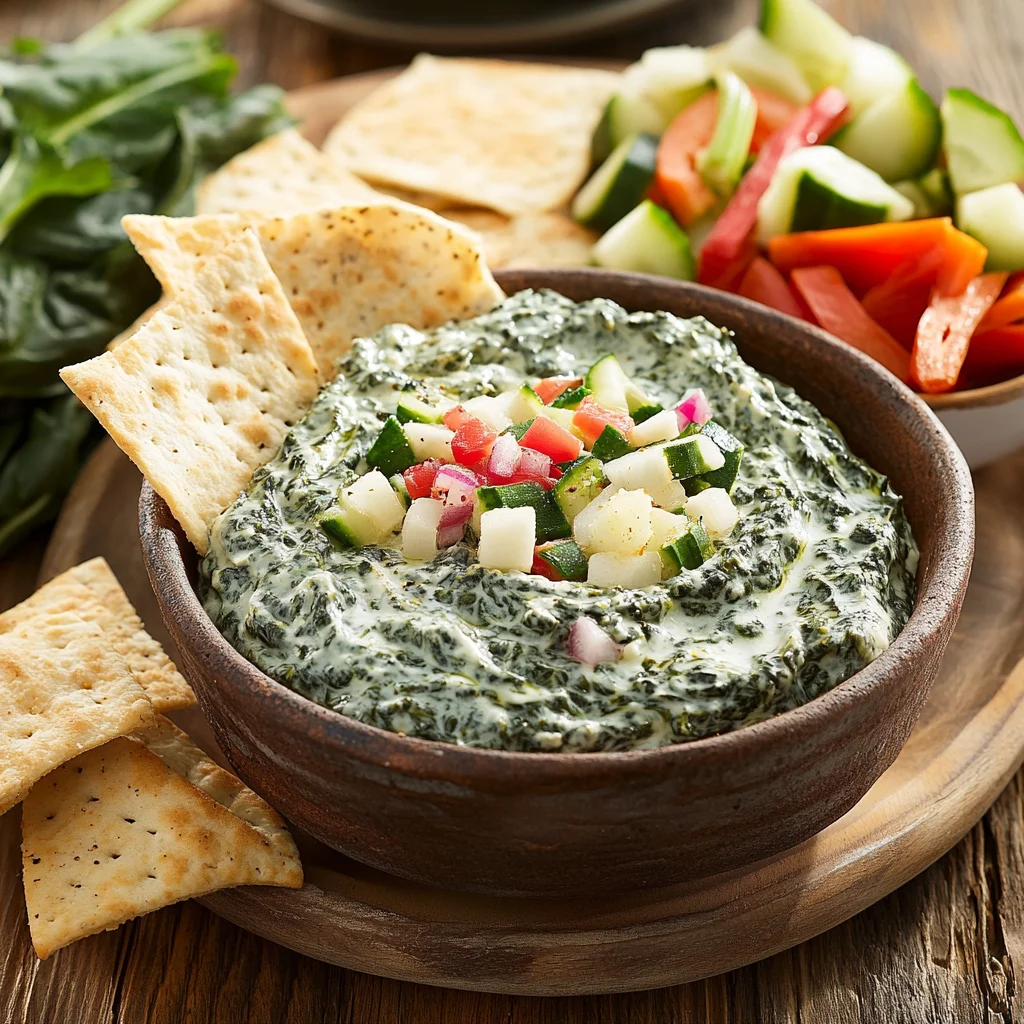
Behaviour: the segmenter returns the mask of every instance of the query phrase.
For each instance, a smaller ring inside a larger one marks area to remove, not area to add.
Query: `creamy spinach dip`
[[[684,320],[665,313],[628,313],[608,300],[573,303],[556,293],[525,291],[486,315],[425,333],[395,325],[354,346],[303,421],[292,429],[279,453],[213,525],[210,550],[201,567],[201,597],[214,622],[237,650],[275,679],[321,705],[383,729],[454,744],[525,751],[605,751],[656,747],[732,730],[801,705],[839,684],[882,653],[906,623],[913,605],[917,550],[899,498],[880,475],[852,453],[832,425],[809,403],[741,361],[729,336],[703,319]],[[747,447],[731,496],[741,516],[738,525],[703,565],[641,590],[607,588],[479,567],[470,544],[461,541],[427,562],[407,562],[397,547],[338,548],[316,525],[344,488],[366,469],[365,453],[401,395],[415,389],[458,400],[518,387],[522,379],[579,375],[603,352],[612,352],[647,394],[666,405],[694,385],[704,389],[720,423]],[[565,654],[566,631],[583,614],[626,648],[622,660],[586,667]]]

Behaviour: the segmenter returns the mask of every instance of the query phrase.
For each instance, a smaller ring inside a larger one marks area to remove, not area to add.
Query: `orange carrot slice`
[[[717,121],[718,105],[717,92],[711,91],[701,96],[677,115],[661,137],[657,150],[655,184],[658,192],[678,221],[686,227],[709,210],[716,203],[716,196],[704,182],[696,167],[697,154],[708,145],[713,135]]]

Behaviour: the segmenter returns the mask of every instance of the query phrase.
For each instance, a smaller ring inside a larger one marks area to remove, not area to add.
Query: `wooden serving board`
[[[749,868],[641,895],[584,901],[512,900],[451,893],[393,878],[361,866],[300,835],[308,884],[301,890],[233,889],[203,899],[205,905],[240,926],[307,955],[366,972],[442,986],[518,994],[576,994],[635,990],[684,982],[720,973],[788,948],[851,917],[913,877],[949,849],[973,826],[1011,778],[1024,756],[1024,524],[1019,507],[1024,455],[991,466],[977,475],[978,527],[976,564],[961,619],[920,722],[899,758],[853,810],[813,839],[788,852]],[[145,575],[138,546],[136,502],[142,478],[109,440],[95,452],[66,503],[41,569],[43,580],[95,554],[106,556],[149,628],[173,653]],[[200,743],[216,752],[198,710],[178,718]]]

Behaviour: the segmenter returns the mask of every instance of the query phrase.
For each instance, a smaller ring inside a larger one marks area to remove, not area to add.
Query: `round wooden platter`
[[[982,815],[1020,765],[1024,749],[1024,525],[1019,508],[1024,455],[989,466],[975,477],[978,495],[977,558],[963,613],[920,723],[898,759],[854,809],[809,842],[750,868],[634,896],[566,901],[497,899],[437,890],[387,876],[349,860],[300,835],[307,882],[303,889],[239,888],[205,897],[203,904],[242,927],[309,956],[370,973],[435,985],[512,994],[578,994],[636,990],[686,982],[733,969],[797,944],[849,918],[912,878],[956,843]],[[42,567],[43,580],[96,554],[106,556],[149,628],[173,652],[143,570],[138,544],[136,502],[142,478],[109,440],[95,452],[64,507]],[[198,710],[175,717],[201,744],[217,754]]]

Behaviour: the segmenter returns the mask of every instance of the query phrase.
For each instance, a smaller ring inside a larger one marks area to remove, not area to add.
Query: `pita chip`
[[[23,803],[23,876],[31,936],[37,953],[43,959],[74,940],[116,927],[128,920],[179,901],[236,885],[302,886],[303,875],[297,849],[281,818],[258,796],[218,766],[169,721],[162,718],[135,738],[120,738],[83,754],[52,772],[35,785]]]
[[[616,87],[619,75],[606,71],[533,63],[469,59],[444,59],[422,54],[402,73],[352,108],[330,132],[323,149],[337,164],[374,183],[413,192],[426,192],[466,206],[481,206],[510,216],[554,210],[566,205],[586,177],[590,164],[591,137],[606,103]]]
[[[62,614],[76,615],[86,622],[99,626],[116,652],[124,658],[133,677],[143,689],[158,713],[191,706],[196,703],[195,695],[159,643],[149,635],[117,579],[103,558],[95,558],[71,569],[51,580],[23,602],[0,615],[0,635],[30,637],[38,633],[39,627],[49,617]]]
[[[266,213],[277,216],[309,209],[372,201],[377,195],[376,191],[329,158],[292,128],[276,134],[234,157],[204,180],[197,189],[196,212],[202,214]]]
[[[53,612],[40,616],[31,635],[0,635],[0,815],[20,801],[40,778],[78,754],[146,725],[153,717],[152,705],[123,660],[99,627],[67,612]]]
[[[266,257],[300,321],[325,379],[333,376],[336,362],[349,348],[354,338],[369,336],[390,323],[405,323],[424,330],[452,320],[467,319],[492,309],[504,297],[483,260],[479,239],[469,230],[422,208],[395,202],[321,210],[262,220],[256,227]],[[169,294],[187,290],[196,273],[244,228],[238,219],[205,217],[179,218],[133,215],[122,220],[127,233]]]
[[[590,264],[592,248],[598,236],[560,212],[530,214],[508,218],[490,211],[458,209],[445,211],[442,216],[465,225],[478,233],[481,239],[488,265],[494,269],[526,267],[540,268],[585,266]]]
[[[255,234],[246,228],[230,241],[217,256],[209,260],[192,282],[130,339],[112,351],[62,370],[61,377],[160,493],[200,555],[207,551],[209,526],[247,484],[253,472],[275,454],[290,426],[303,416],[318,392],[321,378],[311,349]]]

